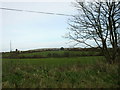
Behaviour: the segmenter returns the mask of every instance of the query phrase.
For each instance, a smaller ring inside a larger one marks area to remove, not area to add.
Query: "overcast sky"
[[[0,51],[9,51],[10,49],[10,41],[11,39],[12,46],[12,50],[18,49],[21,50],[37,49],[42,48],[53,48],[68,47],[71,45],[69,44],[65,44],[69,41],[61,36],[64,36],[68,31],[68,26],[67,22],[70,17],[68,16],[64,16],[50,15],[37,13],[25,12],[14,11],[2,10],[2,50]],[[26,10],[38,11],[43,12],[47,12],[60,13],[72,15],[76,13],[76,10],[71,3],[71,2],[31,2],[3,2],[2,5],[2,7],[19,9]]]

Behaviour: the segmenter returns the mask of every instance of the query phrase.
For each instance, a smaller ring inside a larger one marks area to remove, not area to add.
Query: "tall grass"
[[[3,59],[3,83],[2,81],[3,88],[117,88],[119,87],[119,83],[120,81],[118,79],[119,75],[118,74],[118,65],[116,64],[112,64],[112,65],[104,63],[104,62],[100,60],[104,58],[102,57],[79,57],[75,58],[52,58],[34,59]]]

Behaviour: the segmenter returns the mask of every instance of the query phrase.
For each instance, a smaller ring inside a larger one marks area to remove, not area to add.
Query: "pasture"
[[[113,64],[111,65],[104,62],[104,58],[101,56],[86,56],[84,57],[63,57],[59,58],[55,57],[43,58],[34,58],[28,59],[30,58],[18,59],[12,59],[4,58],[2,61],[3,68],[2,79],[2,84],[3,88],[118,88],[120,83],[119,78],[118,70],[118,66],[117,64]]]
[[[65,57],[74,57],[89,56],[102,56],[102,52],[101,54],[100,50],[89,50],[88,48],[88,51],[83,50],[79,51],[70,51],[66,50],[54,51],[36,51],[38,52],[32,51],[28,51],[18,52],[14,52],[8,53],[10,52],[4,53],[3,52],[2,57],[5,58],[23,58],[21,59],[26,58],[45,58],[58,57],[56,58],[60,57],[58,58]]]

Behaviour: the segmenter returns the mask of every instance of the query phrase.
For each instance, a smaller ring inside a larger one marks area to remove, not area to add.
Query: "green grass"
[[[95,55],[93,54],[98,54],[99,52],[85,51],[43,51],[41,52],[36,52],[30,53],[20,54],[23,55],[29,55],[27,56],[36,55],[47,56],[49,54],[57,54],[61,56],[65,54],[65,53],[69,53],[71,57],[72,56],[77,55],[81,55],[85,54],[84,55],[91,54]]]
[[[42,51],[40,52],[26,52],[22,53],[24,52],[20,53],[14,53],[16,52],[12,53],[5,53],[2,55],[4,58],[11,57],[19,58],[19,57],[23,58],[27,57],[25,58],[31,58],[40,57],[38,58],[43,57],[41,58],[46,57],[76,57],[81,56],[85,56],[89,55],[87,56],[94,55],[92,56],[99,55],[100,55],[100,52],[93,51],[95,52],[91,51]]]
[[[118,70],[118,65],[116,64],[112,65],[106,64],[102,61],[100,60],[103,60],[103,57],[97,56],[93,56],[89,57],[81,57],[63,58],[50,58],[32,59],[3,59],[3,76],[2,81],[3,88],[102,88],[100,87],[104,88],[119,87],[118,82],[119,84],[118,77],[118,73],[117,68]]]

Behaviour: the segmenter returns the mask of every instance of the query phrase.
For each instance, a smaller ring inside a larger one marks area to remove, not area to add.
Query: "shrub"
[[[49,53],[48,52],[47,57],[51,57],[52,55],[53,54]]]
[[[56,53],[54,53],[53,52],[52,57],[60,57],[60,55]]]
[[[63,54],[64,57],[69,57],[70,55],[70,53],[68,52],[64,52],[64,56]]]
[[[62,48],[61,46],[60,50],[64,50],[63,46]]]

